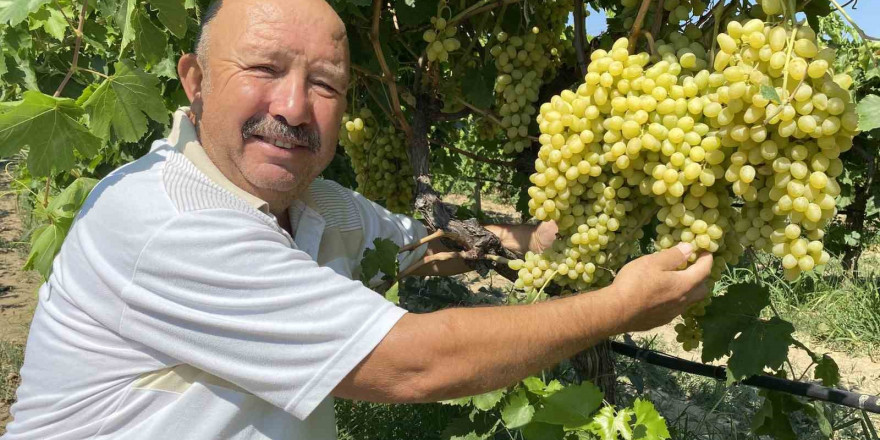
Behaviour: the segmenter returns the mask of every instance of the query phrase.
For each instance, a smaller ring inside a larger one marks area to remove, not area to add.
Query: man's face
[[[209,26],[206,56],[202,59],[204,75],[199,122],[200,137],[210,157],[228,178],[265,199],[293,198],[300,194],[329,163],[335,153],[341,117],[345,109],[348,80],[348,53],[344,27],[335,12],[322,0],[225,0],[217,16]]]

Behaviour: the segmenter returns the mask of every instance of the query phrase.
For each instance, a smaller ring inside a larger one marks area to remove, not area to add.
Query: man
[[[426,402],[481,393],[509,385],[611,335],[663,325],[705,295],[711,256],[703,255],[688,270],[678,270],[693,250],[684,246],[634,261],[622,269],[612,286],[592,293],[528,306],[444,310],[426,315],[408,314],[353,280],[359,256],[374,237],[388,237],[403,245],[425,234],[421,226],[409,218],[394,215],[336,184],[316,178],[333,157],[348,84],[348,51],[344,25],[324,0],[227,0],[209,12],[197,55],[183,55],[177,69],[193,109],[177,112],[170,138],[158,142],[150,154],[117,170],[97,186],[80,213],[40,293],[39,305],[31,328],[19,392],[6,439],[335,439],[332,397],[388,402]],[[496,228],[508,246],[522,247],[546,245],[540,236]],[[404,266],[423,256],[423,248],[402,256]],[[434,266],[434,273],[453,273],[461,266]]]

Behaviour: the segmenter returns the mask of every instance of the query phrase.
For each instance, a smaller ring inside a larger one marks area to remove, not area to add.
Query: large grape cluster
[[[522,151],[530,145],[529,134],[529,125],[536,113],[535,103],[539,100],[538,93],[545,77],[551,76],[560,60],[559,55],[563,45],[560,37],[572,5],[569,0],[550,0],[537,3],[535,13],[535,25],[520,35],[511,35],[499,29],[494,33],[495,43],[490,49],[498,74],[495,84],[495,94],[496,98],[495,111],[501,116],[500,125],[507,139],[503,146],[503,151],[508,154]]]
[[[392,211],[402,213],[410,213],[414,187],[412,179],[403,177],[412,175],[411,168],[406,152],[405,136],[392,126],[380,126],[370,109],[362,108],[355,114],[345,114],[342,119],[342,127],[340,135],[340,143],[351,160],[358,185],[358,191],[369,199],[384,201],[387,208]]]
[[[711,278],[717,281],[726,265],[738,261],[746,245],[780,256],[788,278],[827,262],[828,254],[822,249],[822,229],[835,212],[835,199],[840,190],[834,179],[843,170],[838,155],[848,148],[857,129],[857,117],[844,87],[852,82],[845,76],[832,76],[828,66],[833,50],[819,50],[812,30],[766,27],[762,21],[731,22],[726,33],[718,35],[719,50],[710,66],[706,53],[681,36],[669,36],[669,42],[659,42],[658,56],[628,53],[626,39],[617,40],[610,52],[594,50],[585,80],[575,92],[564,91],[541,106],[538,117],[541,146],[531,180],[529,210],[537,219],[557,221],[561,237],[548,251],[509,263],[519,274],[518,287],[535,290],[551,279],[576,291],[606,284],[632,251],[644,225],[656,214],[656,248],[665,249],[684,241],[716,255]],[[708,301],[690,308],[677,328],[679,341],[688,349],[697,348],[703,335],[697,321]],[[734,201],[744,204],[741,209],[734,208]]]

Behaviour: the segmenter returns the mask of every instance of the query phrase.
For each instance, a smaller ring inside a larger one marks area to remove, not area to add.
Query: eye
[[[320,87],[328,91],[336,93],[336,89],[332,86],[328,84],[325,82],[318,80],[320,81],[315,81],[315,84]]]
[[[273,66],[269,65],[257,65],[250,68],[254,70],[265,73],[271,74],[275,74],[276,70]]]

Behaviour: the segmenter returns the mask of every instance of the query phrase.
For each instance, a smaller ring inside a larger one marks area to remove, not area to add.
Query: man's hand
[[[540,253],[551,246],[556,239],[556,235],[558,232],[558,227],[556,223],[552,221],[547,222],[543,222],[534,227],[528,245],[528,250],[536,253]]]
[[[642,257],[627,264],[620,270],[611,287],[612,294],[616,295],[624,322],[620,322],[619,333],[630,331],[645,331],[667,323],[682,313],[691,305],[705,298],[709,293],[705,282],[711,270],[713,258],[710,253],[701,254],[692,265],[684,270],[679,270],[687,261],[694,248],[689,243],[682,243],[677,246],[662,252]]]

